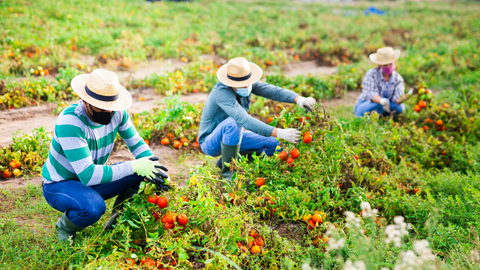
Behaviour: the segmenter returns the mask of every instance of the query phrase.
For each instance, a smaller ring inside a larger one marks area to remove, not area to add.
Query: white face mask
[[[237,88],[237,94],[243,97],[245,97],[249,96],[252,90],[252,85],[248,86],[250,87],[244,88]]]

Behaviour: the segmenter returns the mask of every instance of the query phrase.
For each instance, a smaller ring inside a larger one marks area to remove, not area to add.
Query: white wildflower
[[[346,242],[346,238],[342,238],[338,240],[336,240],[333,238],[329,238],[328,243],[329,246],[327,248],[328,251],[333,250],[339,249],[344,247]]]
[[[302,270],[317,270],[316,268],[312,268],[309,263],[305,263],[303,264],[302,265]]]
[[[354,213],[349,211],[347,211],[345,212],[346,218],[346,227],[349,228],[359,228],[360,226],[360,218],[356,217]]]
[[[362,216],[365,218],[377,217],[376,216],[378,212],[378,210],[377,209],[373,209],[372,211],[370,203],[366,202],[362,202],[360,206],[361,206],[362,212]]]
[[[427,240],[422,240],[420,241],[414,241],[414,249],[416,253],[412,250],[409,250],[402,255],[402,259],[401,263],[395,266],[394,270],[417,270],[415,269],[422,270],[428,268],[432,269],[436,269],[434,265],[430,265],[431,262],[435,261],[436,257],[432,253],[431,249],[427,246],[429,245]]]
[[[353,261],[347,260],[344,266],[344,270],[366,270],[366,264],[362,261],[356,261],[355,263],[351,262]]]
[[[400,247],[401,245],[401,240],[404,236],[408,235],[407,226],[402,216],[398,216],[394,218],[394,223],[396,224],[388,225],[386,228],[385,232],[387,236],[388,237],[384,240],[387,244],[393,242],[396,247]]]

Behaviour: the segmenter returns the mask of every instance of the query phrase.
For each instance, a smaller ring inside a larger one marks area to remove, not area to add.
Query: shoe
[[[223,179],[226,179],[231,182],[232,180],[232,172],[229,167],[225,165],[225,163],[230,164],[232,160],[238,156],[240,147],[240,143],[236,145],[232,146],[221,143],[221,150],[222,158],[221,156],[222,162],[222,175]]]
[[[76,225],[72,223],[65,212],[59,219],[56,224],[56,227],[59,241],[68,241],[71,237],[72,241],[75,237],[76,232],[80,231],[84,229],[83,227],[76,226]]]

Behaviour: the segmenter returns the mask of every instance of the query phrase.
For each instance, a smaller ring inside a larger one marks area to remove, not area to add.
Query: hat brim
[[[237,81],[229,79],[227,75],[227,64],[224,65],[219,68],[217,72],[217,77],[219,81],[228,86],[233,87],[243,87],[251,85],[256,82],[260,80],[263,74],[263,70],[257,65],[253,63],[249,62],[252,75],[249,79],[241,81]]]
[[[86,93],[85,88],[88,79],[91,74],[83,74],[77,76],[73,78],[71,82],[71,86],[75,93],[82,99],[86,102],[96,107],[104,110],[115,111],[119,111],[128,109],[132,103],[132,98],[129,92],[123,86],[119,85],[119,96],[117,100],[110,102],[101,101],[90,96]]]
[[[393,60],[385,61],[382,62],[377,60],[377,53],[370,54],[369,57],[372,62],[376,64],[383,65],[389,64],[394,62],[399,59],[401,53],[399,49],[395,49],[397,50],[394,50],[394,58]]]

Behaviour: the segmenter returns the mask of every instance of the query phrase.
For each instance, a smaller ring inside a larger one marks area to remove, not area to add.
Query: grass
[[[419,114],[408,111],[396,122],[376,118],[355,119],[352,106],[342,105],[327,108],[327,114],[341,121],[320,120],[313,126],[301,126],[303,132],[312,128],[316,140],[310,145],[298,144],[302,156],[291,169],[275,158],[261,158],[240,166],[236,182],[229,190],[218,186],[218,171],[214,165],[215,160],[205,157],[202,165],[187,169],[188,157],[184,153],[173,162],[183,167],[179,175],[189,174],[185,187],[163,195],[168,197],[170,205],[167,210],[159,210],[145,202],[146,195],[141,194],[128,207],[117,228],[111,232],[102,231],[114,200],[107,202],[107,213],[94,225],[80,232],[73,247],[57,243],[54,225],[60,214],[45,202],[40,187],[31,185],[18,189],[0,188],[0,266],[9,269],[120,269],[125,267],[125,259],[134,258],[137,262],[145,255],[162,261],[170,251],[180,261],[177,268],[191,269],[194,262],[212,269],[232,269],[232,262],[244,269],[297,269],[306,261],[316,268],[343,269],[347,260],[364,261],[370,269],[393,268],[418,240],[427,239],[435,255],[438,269],[478,269],[480,260],[471,255],[479,252],[480,145],[478,141],[478,79],[480,64],[478,53],[479,34],[478,3],[458,2],[452,7],[447,3],[425,3],[375,4],[391,13],[386,16],[364,16],[359,14],[371,3],[341,6],[278,1],[196,1],[188,4],[164,2],[149,5],[139,1],[76,1],[70,0],[54,5],[49,1],[21,1],[0,3],[1,22],[6,30],[0,38],[0,79],[7,81],[6,91],[37,92],[31,99],[47,101],[72,98],[68,83],[71,77],[96,67],[109,66],[125,71],[141,61],[163,58],[177,58],[190,63],[191,70],[153,77],[138,84],[166,91],[181,81],[191,90],[198,86],[206,91],[215,79],[213,68],[198,60],[202,54],[215,54],[224,58],[242,55],[266,69],[277,69],[285,63],[313,59],[324,65],[338,65],[338,74],[324,78],[301,76],[290,78],[271,76],[272,80],[302,94],[329,97],[358,88],[365,72],[371,66],[366,60],[369,54],[385,44],[400,48],[404,54],[397,65],[408,86],[421,82],[437,88],[453,90],[439,93],[432,108]],[[194,118],[199,118],[198,107],[172,108],[171,103],[167,108],[134,116],[144,137],[157,139],[165,135],[153,126],[177,128],[186,111]],[[384,227],[400,214],[412,226],[400,249],[385,244]],[[191,221],[186,231],[164,231],[163,225],[152,221],[152,211],[186,213]],[[360,218],[360,202],[368,202],[379,211],[379,221],[362,219],[361,226],[366,231],[345,229],[345,211],[353,211]],[[280,125],[296,125],[300,112],[266,109],[266,100],[258,99],[251,112],[264,118],[280,113]],[[264,253],[255,256],[240,251],[238,243],[248,244],[251,229],[257,230],[266,240]],[[443,118],[448,128],[446,133],[422,130],[426,117]],[[330,244],[313,242],[330,234],[331,238],[348,237],[346,245],[338,250],[325,250]],[[306,229],[304,216],[314,212],[323,212],[324,222],[312,231]],[[55,83],[42,81],[30,73],[40,65],[59,77]],[[31,104],[1,92],[1,108]],[[21,87],[11,81],[24,76],[33,84]],[[257,188],[252,181],[259,176],[267,178],[267,185]],[[96,58],[93,67],[80,62],[86,54]],[[295,227],[296,236],[286,235],[284,227]],[[18,145],[30,146],[30,137],[24,137]],[[442,102],[450,103],[452,110],[441,109]],[[190,197],[191,203],[185,204],[180,196]],[[185,130],[192,126],[191,121],[184,121]],[[13,150],[4,155],[14,156],[17,152]],[[196,137],[190,128],[188,137]],[[23,154],[38,152],[36,148]]]

